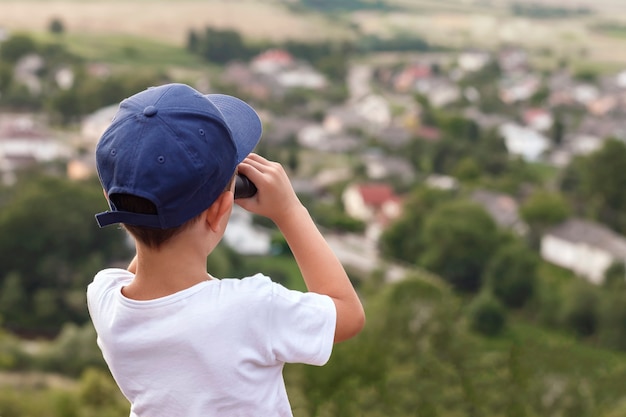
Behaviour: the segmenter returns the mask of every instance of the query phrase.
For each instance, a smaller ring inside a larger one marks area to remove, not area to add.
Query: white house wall
[[[578,275],[586,278],[591,282],[595,284],[602,283],[606,269],[612,264],[613,260],[612,256],[606,252],[589,246],[585,244],[576,244],[563,240],[551,235],[547,235],[542,239],[541,246],[541,257],[547,261],[572,271]]]
[[[343,196],[343,200],[345,211],[351,216],[355,218],[360,220],[367,221],[371,219],[373,215],[371,211],[364,202],[358,189],[355,185],[347,188],[344,192]]]

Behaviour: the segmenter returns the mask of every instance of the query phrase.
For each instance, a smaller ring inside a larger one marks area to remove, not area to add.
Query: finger
[[[261,157],[259,157],[263,159],[253,158],[247,158],[241,163],[244,163],[256,169],[261,172],[266,172],[268,169],[272,164],[271,162]]]
[[[245,158],[248,159],[260,161],[267,161],[267,159],[263,157],[262,156],[255,153],[251,153]]]

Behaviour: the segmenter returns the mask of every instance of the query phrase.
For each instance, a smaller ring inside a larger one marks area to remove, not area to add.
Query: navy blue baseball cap
[[[122,101],[115,116],[96,146],[96,162],[99,179],[108,197],[110,210],[96,215],[96,219],[100,227],[118,223],[163,229],[179,226],[207,209],[226,188],[234,173],[237,166],[255,147],[261,137],[262,127],[258,114],[248,104],[235,97],[219,94],[203,94],[185,84],[168,84],[149,88]],[[127,194],[142,197],[154,203],[157,214],[143,214],[118,210],[110,197],[117,194]]]

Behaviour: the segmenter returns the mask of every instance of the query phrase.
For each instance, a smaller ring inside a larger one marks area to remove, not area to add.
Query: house
[[[32,53],[23,56],[17,61],[14,67],[14,77],[16,81],[26,86],[31,94],[39,94],[42,90],[42,83],[39,75],[45,66],[45,60],[41,55]]]
[[[288,51],[278,48],[274,48],[265,51],[252,58],[249,66],[252,73],[259,75],[263,75],[271,79],[284,88],[302,88],[318,90],[327,87],[327,82],[326,77],[307,63],[296,60]]]
[[[520,235],[524,235],[527,231],[527,225],[519,218],[518,202],[512,197],[505,194],[484,190],[475,190],[471,196],[471,200],[481,205],[496,223],[500,227],[513,230]]]
[[[415,137],[425,140],[429,142],[435,142],[441,140],[441,131],[439,128],[430,126],[422,125],[417,128],[415,132]]]
[[[538,162],[550,147],[550,143],[549,139],[540,133],[532,129],[518,125],[514,123],[504,123],[499,130],[500,134],[504,137],[506,147],[510,155],[519,156],[528,162]]]
[[[603,147],[606,139],[593,135],[589,135],[581,134],[574,136],[569,144],[570,149],[574,155],[587,155],[597,151]]]
[[[357,100],[370,94],[371,92],[371,88],[370,84],[373,74],[373,69],[368,65],[360,64],[350,65],[346,79],[346,83],[348,88],[350,100]]]
[[[595,135],[576,132],[577,133],[566,134],[562,143],[550,153],[550,163],[555,166],[560,167],[565,167],[570,164],[572,158],[578,155],[588,155],[602,148],[606,140]]]
[[[382,183],[368,183],[364,184],[354,184],[346,188],[343,194],[342,199],[347,213],[354,218],[365,221],[371,221],[381,214],[383,214],[390,219],[398,217],[400,213],[400,199],[395,193],[390,185]]]
[[[497,61],[501,70],[505,73],[513,73],[526,72],[529,67],[529,60],[528,53],[524,49],[516,47],[504,47],[497,54]]]
[[[266,255],[270,253],[271,249],[271,232],[254,225],[252,221],[252,214],[234,204],[229,222],[225,231],[223,241],[231,248],[240,254],[249,255]]]
[[[239,62],[233,62],[228,64],[222,73],[221,77],[221,81],[226,84],[234,86],[241,93],[259,100],[266,100],[272,97],[281,97],[284,93],[285,89],[277,84],[270,76],[253,72],[247,65]]]
[[[51,133],[37,123],[34,116],[27,114],[7,114],[0,116],[0,180],[8,184],[13,183],[15,171],[39,163],[47,162],[61,158],[69,158],[72,153],[71,148],[59,140]]]
[[[399,156],[386,155],[381,152],[370,151],[363,154],[362,158],[368,178],[375,180],[380,180],[388,178],[397,178],[405,182],[411,182],[415,177],[414,167],[408,161],[406,158]]]
[[[457,189],[459,184],[457,180],[454,177],[450,176],[435,174],[430,174],[424,181],[427,186],[431,188],[448,191]]]
[[[595,116],[604,116],[618,107],[619,101],[617,96],[609,94],[605,94],[590,100],[586,103],[586,107],[589,112],[590,113]]]
[[[622,88],[626,88],[626,70],[622,70],[615,76],[615,80],[618,87],[624,89]]]
[[[589,115],[585,115],[579,126],[577,133],[581,135],[586,135],[595,136],[602,139],[615,138],[626,142],[626,122],[623,117],[618,116],[596,117]]]
[[[324,117],[323,124],[324,129],[329,133],[334,134],[350,131],[363,131],[372,135],[376,135],[384,139],[383,135],[387,133],[392,135],[391,142],[395,139],[404,140],[405,136],[398,137],[396,126],[393,119],[390,102],[385,98],[379,95],[371,94],[353,101],[349,104],[333,107],[327,110]]]
[[[277,83],[286,88],[302,88],[316,90],[324,89],[328,83],[326,77],[309,65],[302,64],[297,67],[285,70],[275,75]]]
[[[86,116],[81,123],[81,136],[86,143],[91,144],[95,144],[110,124],[118,109],[119,104],[114,104],[99,109],[96,111]]]
[[[55,72],[54,77],[55,81],[59,87],[64,90],[68,90],[74,85],[75,75],[73,70],[69,67],[62,67]]]
[[[361,98],[353,104],[355,113],[361,118],[369,124],[380,128],[388,126],[390,124],[392,116],[389,102],[383,97],[379,95],[370,94]]]
[[[488,52],[484,51],[472,50],[468,50],[461,53],[458,57],[457,62],[459,66],[463,71],[468,72],[475,72],[481,70],[491,60],[491,56]]]
[[[330,133],[335,134],[353,129],[362,129],[364,126],[365,120],[358,114],[353,106],[336,106],[338,107],[333,107],[327,110],[322,123],[324,129]]]
[[[586,105],[596,99],[600,96],[600,92],[598,87],[594,85],[590,84],[579,84],[574,86],[573,93],[573,99],[580,104]]]
[[[540,108],[529,108],[524,111],[522,117],[525,124],[529,127],[535,130],[540,131],[546,131],[552,127],[554,121],[552,116],[548,110]]]
[[[324,189],[335,184],[347,181],[354,177],[354,172],[352,168],[348,166],[341,166],[343,167],[331,168],[327,168],[322,170],[314,176],[313,180],[313,184],[316,189]]]
[[[361,138],[357,136],[342,132],[335,133],[329,132],[321,125],[311,124],[301,129],[297,134],[297,141],[301,146],[325,152],[347,152],[354,151],[361,143]]]
[[[499,97],[504,103],[511,104],[530,99],[538,90],[541,84],[541,80],[537,75],[531,74],[521,74],[523,75],[508,76],[502,79],[499,83]]]
[[[439,108],[444,107],[461,99],[462,93],[457,84],[447,79],[440,77],[434,78],[422,79],[417,81],[414,90],[427,97],[430,104],[435,107]]]
[[[278,48],[273,48],[260,53],[251,60],[250,67],[254,72],[269,74],[274,74],[294,65],[295,61],[293,57],[288,51]]]
[[[420,63],[415,63],[405,67],[397,74],[395,76],[393,80],[393,89],[397,92],[407,93],[414,90],[417,82],[420,80],[429,79],[432,75],[432,70],[430,64]]]
[[[476,123],[481,129],[488,130],[498,127],[510,121],[507,117],[497,114],[486,114],[481,112],[478,108],[474,107],[469,107],[463,111],[465,118],[470,119]]]
[[[282,144],[296,139],[299,132],[310,124],[310,120],[294,116],[274,117],[273,115],[269,115],[262,118],[268,125],[264,125],[263,142],[267,144],[274,145]]]
[[[626,238],[597,223],[575,218],[566,221],[548,231],[541,239],[541,255],[544,260],[567,269],[595,284],[602,284],[605,272],[615,262],[626,262]]]
[[[78,157],[73,158],[67,162],[67,167],[66,169],[67,177],[72,180],[83,180],[87,179],[96,173],[96,168],[95,153],[89,153]]]
[[[547,86],[550,93],[549,95],[548,102],[551,106],[569,106],[574,104],[573,90],[576,84],[569,71],[563,70],[552,73],[547,79]]]
[[[399,217],[402,210],[402,206],[400,197],[396,195],[390,185],[382,183],[367,183],[363,184],[354,184],[347,187],[344,191],[342,197],[342,201],[347,214],[356,219],[366,222],[366,237],[372,240],[377,240],[381,232],[391,221]]]
[[[411,131],[414,130],[394,122],[388,126],[384,127],[376,131],[375,135],[378,141],[394,149],[401,149],[410,142],[413,136]]]

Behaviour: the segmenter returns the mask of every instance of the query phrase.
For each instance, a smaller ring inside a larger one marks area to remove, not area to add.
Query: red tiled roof
[[[293,62],[293,58],[290,53],[282,49],[270,49],[263,52],[256,56],[253,60],[255,62],[259,62],[266,61],[279,63],[284,64],[289,64]]]
[[[394,193],[393,189],[387,184],[364,184],[359,186],[359,191],[362,197],[365,204],[371,206],[382,206],[386,202],[393,201],[397,198]]]

